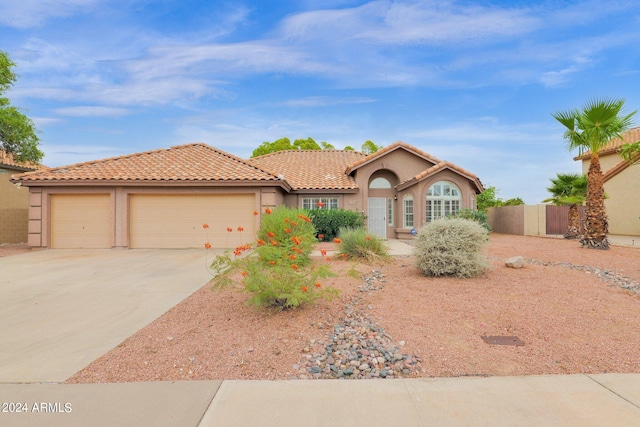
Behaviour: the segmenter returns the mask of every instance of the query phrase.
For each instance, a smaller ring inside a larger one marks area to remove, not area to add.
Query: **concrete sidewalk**
[[[177,426],[181,427],[218,426],[404,426],[640,426],[640,374],[600,374],[594,375],[504,377],[478,377],[390,380],[220,381],[166,382],[106,384],[0,384],[0,401],[4,402],[0,414],[0,425],[15,426]],[[7,406],[9,402],[26,404],[26,412],[16,413],[15,406]]]

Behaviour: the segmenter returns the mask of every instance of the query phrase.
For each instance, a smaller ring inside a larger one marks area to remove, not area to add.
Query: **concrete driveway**
[[[211,278],[203,250],[43,250],[0,259],[0,382],[62,382],[203,286]]]

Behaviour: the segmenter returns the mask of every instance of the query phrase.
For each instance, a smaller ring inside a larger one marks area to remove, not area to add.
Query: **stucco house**
[[[23,243],[27,241],[28,227],[29,189],[14,185],[10,180],[12,175],[37,170],[43,167],[29,163],[20,163],[15,161],[12,155],[0,149],[0,243]]]
[[[368,156],[356,151],[332,150],[283,151],[245,160],[202,143],[197,143],[83,163],[15,176],[13,180],[29,188],[29,245],[36,247],[67,248],[174,248],[201,247],[206,240],[216,247],[231,247],[254,239],[260,221],[258,213],[281,204],[292,207],[315,208],[320,202],[325,209],[342,208],[365,212],[370,232],[385,238],[409,238],[411,230],[439,217],[454,213],[463,208],[475,208],[477,194],[483,191],[482,183],[475,175],[449,162],[440,160],[408,144],[398,142]],[[209,229],[203,230],[203,223],[209,224]]]
[[[606,194],[605,205],[609,223],[609,233],[616,235],[640,236],[640,155],[636,155],[632,164],[621,158],[619,154],[620,146],[627,143],[634,143],[640,140],[640,127],[636,127],[622,134],[622,139],[612,140],[599,154],[604,181],[604,189]],[[587,174],[590,164],[590,151],[574,158],[581,161],[583,174]]]

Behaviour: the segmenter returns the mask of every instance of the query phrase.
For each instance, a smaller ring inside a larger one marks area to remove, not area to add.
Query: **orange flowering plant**
[[[240,256],[233,257],[227,253],[216,258],[210,267],[217,273],[213,281],[214,288],[240,284],[251,296],[247,303],[260,307],[270,307],[280,310],[296,307],[321,297],[330,299],[337,295],[337,289],[322,284],[321,279],[332,275],[327,265],[312,266],[310,255],[315,241],[315,229],[305,210],[277,207],[261,216],[261,225],[257,234],[258,244],[236,248],[235,254]],[[238,273],[242,276],[239,280]]]

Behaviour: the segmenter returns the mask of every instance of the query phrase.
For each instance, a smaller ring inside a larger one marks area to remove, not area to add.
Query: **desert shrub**
[[[487,231],[491,232],[492,230],[489,224],[488,217],[486,213],[471,209],[466,208],[459,211],[454,215],[450,217],[461,218],[475,221],[484,227]]]
[[[348,228],[355,228],[364,227],[366,217],[364,213],[342,209],[334,209],[330,210],[324,209],[314,209],[308,212],[316,229],[316,234],[319,241],[331,241],[338,236],[341,227]]]
[[[471,220],[460,218],[449,219],[445,218],[429,223],[418,232],[414,252],[417,266],[428,276],[453,276],[466,278],[476,276],[489,266],[482,252],[482,248],[488,241],[488,231],[478,223]]]
[[[280,207],[273,210],[266,210],[262,217],[261,226],[258,232],[258,241],[253,245],[244,245],[216,257],[211,266],[215,273],[213,284],[214,289],[237,285],[241,286],[244,291],[252,294],[247,303],[259,307],[269,307],[282,310],[299,306],[313,301],[321,297],[330,299],[337,295],[337,290],[328,286],[324,286],[321,279],[331,276],[331,272],[326,265],[315,267],[310,266],[310,255],[315,239],[315,229],[305,211]]]
[[[261,225],[257,233],[258,239],[257,245],[262,260],[268,263],[272,261],[281,261],[286,258],[291,261],[290,256],[295,256],[295,264],[302,266],[308,265],[310,261],[309,257],[314,245],[317,241],[315,237],[316,231],[311,219],[308,215],[308,211],[301,209],[295,209],[281,206],[263,213],[261,220]]]
[[[379,262],[387,260],[389,256],[387,247],[381,239],[375,236],[370,235],[364,227],[354,228],[349,228],[341,227],[339,230],[339,255],[347,254],[345,255],[352,259],[362,259],[368,262]]]

